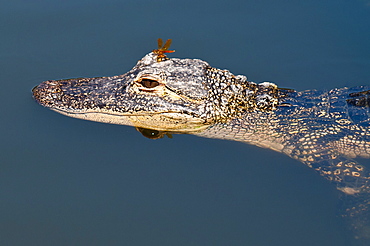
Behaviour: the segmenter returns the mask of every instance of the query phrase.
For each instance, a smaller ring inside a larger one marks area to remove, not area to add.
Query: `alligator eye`
[[[159,82],[156,81],[151,79],[142,79],[140,82],[141,85],[147,88],[153,88],[159,85]]]

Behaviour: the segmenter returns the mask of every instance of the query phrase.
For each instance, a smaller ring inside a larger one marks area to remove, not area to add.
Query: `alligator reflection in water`
[[[187,59],[167,58],[163,53],[168,53],[169,41],[164,46],[160,43],[159,48],[143,57],[131,71],[119,76],[45,81],[33,89],[33,96],[42,105],[65,115],[77,118],[101,122],[134,126],[145,136],[152,138],[160,138],[166,135],[186,133],[204,137],[239,141],[278,151],[302,162],[315,170],[321,175],[335,184],[342,194],[346,206],[342,215],[347,218],[356,237],[361,241],[370,242],[370,171],[353,159],[357,157],[370,158],[370,99],[368,86],[320,91],[312,90],[300,92],[279,88],[274,83],[265,82],[257,84],[249,81],[243,75],[234,75],[228,71],[214,68],[204,61],[196,59]]]

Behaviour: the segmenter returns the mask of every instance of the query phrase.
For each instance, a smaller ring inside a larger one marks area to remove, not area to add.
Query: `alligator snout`
[[[51,80],[43,82],[32,89],[33,96],[37,102],[43,106],[56,110],[82,111],[91,110],[98,110],[106,105],[106,100],[114,98],[115,94],[105,90],[100,89],[110,83],[100,78],[75,78],[77,79]]]
[[[58,81],[53,80],[49,80],[49,81],[42,82],[42,83],[32,89],[33,96],[38,103],[46,107],[51,107],[56,104],[56,102],[60,101],[62,97],[61,83]]]

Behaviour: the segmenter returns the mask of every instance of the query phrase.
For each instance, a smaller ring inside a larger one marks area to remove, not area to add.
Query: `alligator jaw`
[[[180,118],[178,113],[173,112],[173,113],[164,112],[162,113],[147,114],[139,113],[138,114],[132,113],[124,113],[116,114],[118,113],[105,112],[102,110],[99,112],[79,111],[81,112],[71,112],[54,108],[50,108],[53,110],[61,114],[71,117],[86,120],[98,122],[111,124],[126,125],[141,128],[154,129],[159,131],[163,131],[175,133],[192,133],[201,131],[209,127],[202,121],[196,118],[189,116],[187,121],[184,123],[184,115]],[[168,122],[165,124],[159,124],[162,122]]]

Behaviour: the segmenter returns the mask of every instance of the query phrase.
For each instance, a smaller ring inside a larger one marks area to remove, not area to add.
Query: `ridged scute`
[[[242,75],[235,76],[227,70],[223,70],[210,67],[207,67],[205,75],[205,83],[209,89],[209,99],[210,103],[207,109],[208,114],[217,121],[224,121],[233,117],[239,116],[246,111],[261,111],[266,112],[276,110],[277,106],[279,105],[280,99],[286,97],[287,93],[277,87],[274,83],[264,82],[257,84],[253,82],[247,81],[246,77]]]

